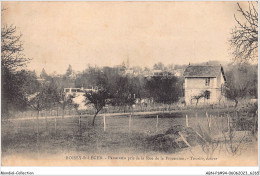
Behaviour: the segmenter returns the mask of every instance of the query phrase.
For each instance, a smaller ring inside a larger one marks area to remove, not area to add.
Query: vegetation
[[[239,64],[237,65],[231,65],[229,66],[229,70],[227,70],[225,74],[227,79],[225,93],[227,98],[232,99],[235,103],[235,107],[237,107],[239,99],[248,97],[252,98],[256,98],[258,97],[257,92],[257,87],[258,83],[257,78],[257,66],[252,65],[248,64]]]
[[[27,63],[30,60],[24,56],[23,51],[23,46],[21,40],[22,34],[18,35],[16,27],[12,26],[4,25],[1,29],[1,81],[2,79],[1,87],[2,105],[1,103],[2,109],[2,114],[5,117],[9,117],[9,111],[15,109],[24,110],[26,106],[26,89],[24,89],[26,83],[32,77],[34,77],[33,73],[21,70]]]
[[[89,67],[82,72],[77,74],[76,75],[71,66],[69,66],[67,72],[63,75],[55,75],[49,74],[43,69],[39,80],[34,72],[25,70],[17,71],[14,73],[7,70],[5,72],[3,80],[2,103],[3,108],[2,115],[7,118],[7,112],[24,111],[30,109],[31,105],[28,98],[40,91],[43,86],[52,86],[51,90],[55,91],[59,99],[55,105],[56,106],[61,106],[64,112],[68,107],[69,109],[72,102],[70,98],[66,99],[62,89],[74,86],[80,88],[82,87],[94,90],[102,90],[102,96],[106,93],[105,100],[106,98],[105,104],[101,109],[99,108],[99,112],[107,105],[110,107],[116,107],[108,111],[109,112],[116,108],[120,112],[124,112],[134,110],[133,108],[149,109],[155,109],[152,107],[156,104],[156,106],[165,104],[171,105],[178,102],[184,96],[183,91],[183,77],[177,77],[170,75],[153,76],[131,75],[122,74],[118,68],[114,67],[105,67],[101,68],[97,67]],[[245,64],[230,64],[225,66],[225,74],[226,78],[225,93],[227,98],[235,102],[234,106],[237,107],[242,98],[244,99],[257,98],[257,65]],[[93,99],[93,97],[99,97],[97,92],[84,96],[88,99]],[[203,92],[195,98],[197,101],[201,98],[207,96],[206,92]],[[50,106],[45,108],[45,110],[52,109],[55,106]],[[93,106],[96,103],[92,101]],[[48,103],[52,104],[52,100]]]
[[[205,116],[206,111],[198,111],[196,116],[194,110],[175,112],[177,113],[169,113],[133,115],[133,122],[129,133],[128,119],[125,115],[111,116],[107,117],[106,131],[101,128],[97,128],[87,124],[93,120],[90,116],[83,118],[79,121],[77,117],[67,118],[63,119],[59,118],[55,119],[51,117],[48,121],[48,130],[44,129],[44,119],[39,119],[39,134],[38,139],[33,131],[34,125],[32,120],[24,120],[7,121],[3,124],[2,145],[2,152],[4,157],[17,154],[22,152],[27,153],[27,157],[35,158],[35,156],[43,158],[54,153],[60,154],[64,151],[79,153],[83,153],[87,155],[95,153],[101,155],[116,154],[121,153],[139,155],[147,154],[147,156],[152,155],[168,155],[174,153],[174,155],[180,155],[176,152],[184,152],[181,155],[186,157],[197,156],[199,151],[199,157],[217,158],[222,159],[218,153],[223,152],[227,158],[236,154],[238,159],[241,153],[241,162],[245,156],[250,157],[253,151],[257,151],[256,144],[249,136],[244,137],[245,131],[234,131],[236,122],[231,120],[227,122],[227,113],[229,113],[231,119],[235,119],[236,113],[232,110],[219,110],[211,109],[207,111],[208,115]],[[103,127],[103,119],[97,118],[95,122],[98,127]],[[185,118],[186,114],[190,118],[189,127],[185,126]],[[159,115],[159,119],[158,132],[156,128],[156,115]],[[247,149],[248,152],[240,153],[241,149]],[[232,135],[229,135],[228,127],[231,128]],[[44,150],[44,156],[40,154]]]
[[[241,7],[239,3],[238,4],[237,2],[239,15],[240,15],[244,18],[242,19],[237,18],[235,14],[234,16],[237,23],[231,34],[230,44],[231,44],[233,50],[233,54],[235,61],[237,61],[241,63],[244,62],[253,61],[251,60],[256,61],[258,57],[258,9],[257,11],[258,6],[258,2],[255,2],[251,1],[253,2],[248,2],[248,9],[246,10]]]
[[[166,104],[176,103],[183,95],[183,84],[184,80],[182,76],[177,77],[172,75],[174,69],[182,69],[185,67],[178,65],[165,65],[162,63],[155,63],[153,69],[162,71],[156,75],[152,75],[150,69],[137,67],[129,68],[140,74],[126,74],[126,67],[92,67],[90,66],[80,73],[75,73],[70,64],[64,75],[48,74],[43,67],[39,80],[34,72],[23,69],[30,60],[23,55],[23,48],[21,40],[22,35],[18,35],[15,27],[5,25],[2,29],[2,46],[1,44],[2,52],[1,58],[2,62],[2,113],[3,117],[9,117],[11,111],[25,111],[32,107],[39,112],[44,109],[52,108],[54,104],[58,106],[62,103],[63,112],[67,105],[71,104],[71,100],[67,100],[62,93],[64,88],[69,87],[82,87],[95,90],[85,95],[87,102],[93,104],[95,108],[95,112],[93,120],[93,125],[96,116],[107,104],[116,107],[122,107],[125,113],[126,108],[133,108],[133,105],[139,102],[143,102],[143,106],[147,106],[147,102],[143,101],[148,99],[152,102]],[[243,64],[226,66],[226,76],[227,80],[226,87],[226,97],[234,101],[236,108],[240,98],[250,97],[251,98],[257,98],[257,66],[245,63]],[[198,102],[200,98],[207,96],[205,92],[193,98]],[[254,12],[254,6],[250,2],[250,12]],[[240,12],[245,13],[239,6]],[[149,72],[148,76],[144,74]]]
[[[258,14],[253,2],[249,2],[249,10],[243,10],[238,3],[238,10],[245,19],[245,23],[235,18],[238,25],[232,33],[231,45],[234,49],[233,53],[237,63],[229,64],[224,66],[226,81],[224,92],[227,98],[235,102],[232,108],[228,107],[210,110],[213,115],[208,115],[208,107],[185,107],[176,113],[177,106],[182,103],[181,99],[184,95],[183,88],[184,79],[181,73],[175,74],[179,70],[185,69],[186,65],[165,65],[161,62],[154,64],[153,69],[137,67],[130,67],[125,65],[110,67],[87,67],[84,71],[76,73],[70,64],[64,74],[60,75],[56,73],[50,74],[43,68],[39,76],[33,71],[26,70],[25,66],[31,60],[24,56],[21,39],[22,35],[17,34],[16,26],[3,25],[1,35],[2,39],[1,43],[2,93],[2,115],[3,119],[2,150],[3,155],[27,152],[33,155],[40,151],[55,152],[63,151],[90,153],[103,154],[102,152],[116,154],[120,152],[125,153],[144,154],[157,152],[161,153],[174,153],[188,147],[193,157],[192,148],[199,145],[208,158],[213,158],[217,150],[223,150],[222,146],[225,146],[225,152],[237,156],[246,143],[252,143],[251,136],[257,139],[258,123],[257,104],[242,104],[242,99],[258,99],[257,88],[258,84],[257,77],[257,66],[247,62],[256,58],[258,45]],[[62,107],[62,117],[64,117],[64,111],[72,106],[76,97],[65,93],[63,89],[72,87],[88,89],[84,93],[82,101],[87,108],[91,108],[92,112],[85,109],[81,110],[79,119],[75,116],[60,119],[45,116],[46,129],[42,129],[44,121],[39,118],[41,112],[56,109],[58,114],[59,107]],[[32,120],[8,120],[11,116],[10,112],[25,112],[29,110],[37,111],[37,133],[33,132],[36,126]],[[121,113],[118,118],[113,113],[103,119],[97,118],[99,113],[106,111],[111,112],[132,112],[129,116]],[[210,91],[203,91],[193,97],[198,105],[199,99],[209,97]],[[145,112],[132,113],[138,111],[135,105],[140,105],[142,111],[162,111],[149,113]],[[199,117],[193,112],[201,108]],[[210,63],[219,65],[218,62],[211,61]],[[163,107],[173,105],[172,109]],[[88,125],[90,120],[92,126]],[[188,121],[188,117],[193,119]]]
[[[181,93],[180,93],[182,88],[181,86],[177,84],[178,80],[177,77],[173,76],[165,76],[159,77],[155,76],[147,80],[146,81],[145,88],[148,92],[149,96],[153,98],[155,102],[169,104],[173,103],[178,101],[181,95]]]
[[[207,91],[203,91],[199,94],[195,96],[193,96],[193,99],[197,100],[196,101],[196,106],[201,98],[205,98],[209,96],[210,94],[210,92],[206,90]]]

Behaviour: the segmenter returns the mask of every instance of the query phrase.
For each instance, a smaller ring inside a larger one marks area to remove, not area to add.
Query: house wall
[[[190,89],[195,89],[193,88],[199,89],[214,88],[218,87],[217,86],[217,82],[216,78],[210,78],[210,83],[207,87],[205,84],[206,78],[185,78],[185,88]]]
[[[222,72],[218,75],[217,80],[217,87],[221,88],[221,85],[225,83],[224,78]]]
[[[210,97],[209,99],[203,98],[199,99],[198,104],[215,104],[220,103],[225,100],[224,96],[221,93],[221,84],[225,83],[224,82],[223,76],[222,73],[216,78],[210,78],[210,84],[207,86],[206,84],[205,86],[206,78],[185,78],[185,86],[184,84],[185,92],[185,101],[187,105],[196,105],[197,100],[192,97],[199,95],[201,92],[205,92],[206,90],[210,91]]]

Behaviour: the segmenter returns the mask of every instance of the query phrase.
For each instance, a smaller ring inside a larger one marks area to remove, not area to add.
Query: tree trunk
[[[37,127],[36,141],[37,153],[38,156],[39,152],[39,120],[40,110],[37,110],[37,118],[36,116],[37,120],[36,118],[37,123],[36,121]]]
[[[57,118],[58,116],[59,112],[58,114],[59,108],[57,104]]]
[[[238,100],[236,99],[234,99],[235,103],[235,108],[236,108],[238,104]]]
[[[63,102],[62,111],[62,120],[64,117],[65,106]]]
[[[95,119],[99,111],[97,111],[94,116],[93,119],[92,124],[94,127],[95,123]]]
[[[38,109],[37,114],[37,120],[36,118],[37,124],[37,137],[39,134],[39,117],[40,111]]]
[[[10,118],[9,107],[9,103],[5,104],[4,105],[5,112],[5,116],[8,120]],[[3,101],[2,100],[2,102],[3,102]],[[3,109],[3,108],[2,107],[2,109]],[[2,112],[3,112],[3,111],[2,110]]]
[[[258,135],[257,137],[258,125],[258,117],[257,112],[254,116],[254,127],[253,134],[257,140]]]

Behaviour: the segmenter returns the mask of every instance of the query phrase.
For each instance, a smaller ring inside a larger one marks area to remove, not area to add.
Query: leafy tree
[[[50,82],[43,82],[39,87],[39,88],[35,93],[28,96],[28,105],[37,111],[37,133],[39,133],[39,124],[38,126],[39,115],[40,111],[48,109],[55,106],[58,106],[59,102],[61,99],[59,91],[56,86],[54,81],[53,80]]]
[[[153,98],[155,101],[156,102],[169,104],[177,101],[181,95],[181,88],[183,87],[178,86],[177,81],[178,83],[178,81],[177,77],[173,76],[164,76],[162,77],[152,77],[151,79],[147,79],[145,86],[145,89],[147,89],[149,93],[149,96]]]
[[[95,119],[97,115],[103,108],[106,104],[109,104],[112,98],[113,93],[115,89],[114,85],[115,76],[112,70],[113,69],[103,70],[105,69],[102,70],[98,68],[89,68],[86,75],[87,75],[89,80],[90,80],[91,85],[97,89],[94,91],[87,92],[85,95],[86,99],[86,104],[91,104],[93,105],[95,109],[95,113],[93,117],[93,123],[92,121],[93,127],[95,123]]]
[[[17,69],[19,69],[24,66],[28,63],[29,59],[24,56],[23,51],[24,51],[22,42],[21,40],[22,34],[17,35],[17,31],[15,26],[11,25],[11,26],[4,25],[1,29],[1,67],[10,71],[11,72],[17,71]]]
[[[146,79],[144,77],[140,76],[136,77],[134,77],[131,79],[131,83],[132,81],[135,97],[136,99],[140,99],[140,100],[144,98],[149,98],[149,93],[145,88],[145,83]]]
[[[36,92],[30,96],[28,100],[31,107],[32,107],[36,110],[37,110],[39,116],[39,112],[45,109],[47,109],[53,107],[53,106],[58,104],[61,99],[61,96],[59,91],[54,81],[53,80],[49,83],[50,82],[44,82],[40,85],[38,90],[36,90]]]
[[[95,113],[93,117],[92,125],[94,126],[95,124],[95,119],[97,115],[103,108],[106,104],[108,104],[111,97],[111,96],[107,90],[105,89],[101,89],[97,91],[95,91],[87,92],[85,95],[88,100],[89,101],[85,104],[93,104],[93,105],[95,109]]]
[[[225,91],[226,97],[234,101],[235,103],[235,107],[237,107],[239,99],[239,98],[252,97],[257,98],[257,66],[253,66],[248,64],[243,64],[241,65],[236,65],[230,66],[230,70],[226,70],[226,79],[227,77],[226,87]]]
[[[247,72],[246,73],[248,79],[248,83],[247,90],[248,96],[252,97],[253,98],[257,98],[258,96],[258,66],[256,65],[248,65],[246,68]]]
[[[75,86],[78,87],[91,88],[97,86],[97,79],[98,81],[97,77],[101,72],[102,71],[98,68],[93,67],[89,66],[88,68],[83,71],[83,73],[79,74],[75,80]]]
[[[44,68],[43,68],[41,72],[40,77],[41,79],[45,79],[48,80],[50,78],[48,74],[46,72]]]
[[[2,106],[1,111],[2,117],[7,118],[9,118],[10,114],[10,111],[17,110],[21,110],[26,108],[26,97],[24,93],[21,88],[21,85],[19,85],[21,79],[15,74],[11,72],[7,69],[3,69],[2,67],[2,81],[1,88],[2,86],[1,99],[2,99],[1,104]]]
[[[69,65],[67,71],[66,69],[66,74],[65,74],[68,78],[73,72],[72,67],[73,66]]]
[[[164,64],[162,62],[158,62],[160,63],[154,64],[153,69],[158,70],[164,70],[165,68]]]
[[[35,91],[39,89],[40,85],[40,84],[37,79],[37,77],[35,71],[32,71],[22,70],[18,72],[16,73],[18,74],[16,74],[19,79],[19,83],[17,83],[21,86],[20,87],[26,96],[30,95],[31,94],[35,93]]]
[[[72,79],[65,76],[63,76],[61,81],[62,85],[62,87],[66,88],[70,88],[73,87],[71,88],[75,87],[75,80],[76,79]],[[77,87],[82,87],[80,86],[76,86]]]
[[[24,110],[26,107],[26,95],[23,88],[24,83],[25,75],[18,73],[22,68],[26,66],[30,59],[26,58],[23,53],[24,49],[23,50],[23,45],[21,39],[22,35],[17,33],[16,27],[12,26],[4,25],[1,29],[1,91],[2,99],[1,103],[2,109],[1,113],[3,116],[8,118],[10,114],[9,111],[12,110]]]
[[[65,92],[62,92],[60,93],[61,97],[61,101],[60,102],[62,106],[62,118],[64,118],[64,112],[66,108],[66,107],[70,107],[71,104],[72,106],[73,101],[72,103],[73,96],[71,95],[66,96]],[[63,89],[64,88],[60,89],[63,90]]]
[[[27,106],[27,99],[28,95],[35,93],[35,90],[39,88],[39,82],[37,81],[35,72],[28,71],[24,70],[19,71],[15,73],[11,73],[6,70],[4,75],[3,78],[9,81],[3,81],[2,84],[2,113],[3,115],[8,117],[9,115],[9,110],[14,111],[18,111],[16,110],[22,111],[26,110]]]
[[[241,8],[240,4],[238,3],[237,2],[238,7],[238,11],[243,18],[243,20],[239,20],[236,16],[234,16],[237,23],[237,26],[233,29],[231,34],[232,36],[230,40],[231,47],[233,48],[233,53],[235,60],[241,63],[242,62],[246,62],[250,60],[257,60],[258,56],[258,9],[257,11],[258,3],[256,2],[248,2],[248,6],[249,6],[247,10]]]
[[[75,78],[74,78],[71,76],[73,72],[72,67],[73,66],[69,65],[67,71],[66,69],[66,73],[62,76],[61,81],[61,87],[66,88],[75,87]],[[78,87],[82,87],[82,84],[78,85],[80,86],[76,86]]]
[[[126,106],[127,106],[131,107],[134,103],[135,105],[136,96],[136,92],[135,85],[132,78],[126,77],[121,76],[117,78],[116,83],[116,90],[114,94],[113,92],[113,100],[112,105],[123,106],[125,111]]]

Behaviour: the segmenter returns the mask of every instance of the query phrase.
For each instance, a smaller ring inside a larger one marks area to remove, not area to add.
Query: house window
[[[210,99],[210,91],[205,91],[205,97],[206,99]]]
[[[210,84],[210,78],[206,78],[205,82],[205,86],[209,86]]]

